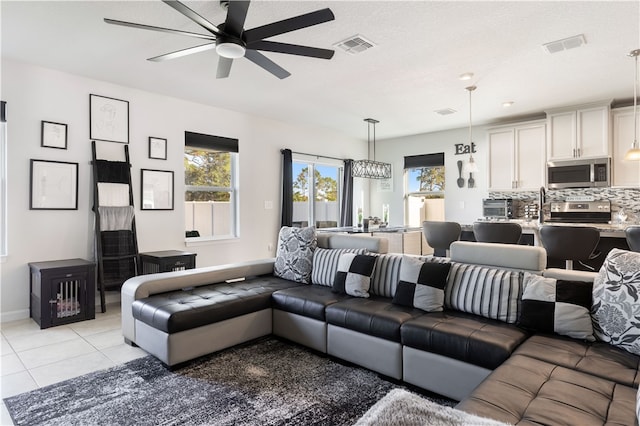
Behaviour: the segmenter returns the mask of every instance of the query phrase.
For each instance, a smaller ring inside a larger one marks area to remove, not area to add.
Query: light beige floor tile
[[[2,329],[2,333],[5,337],[9,337],[13,335],[22,335],[40,331],[40,327],[32,318],[25,319],[11,322],[2,323],[1,327]]]
[[[99,352],[95,352],[67,359],[51,364],[29,370],[38,385],[42,387],[59,382],[80,376],[96,371],[108,368],[114,366],[113,362],[103,354]]]
[[[36,389],[38,388],[38,386],[32,377],[27,371],[17,373],[0,377],[0,391],[2,398],[5,398]]]
[[[102,350],[106,348],[119,345],[124,343],[124,338],[121,331],[118,327],[118,329],[96,334],[92,334],[84,337],[84,339],[92,345],[98,350]]]
[[[79,335],[83,337],[114,330],[121,330],[121,321],[119,316],[109,316],[105,317],[100,317],[95,319],[69,324],[69,328],[75,331]]]
[[[7,335],[5,332],[5,336],[11,345],[14,351],[18,353],[27,350],[70,340],[77,339],[78,335],[72,329],[65,327],[55,327],[33,332],[29,332],[21,334],[15,334]]]
[[[12,426],[14,425],[12,421],[8,411],[3,401],[0,405],[0,424],[4,426]]]
[[[16,353],[25,366],[30,370],[34,368],[54,363],[73,357],[97,351],[95,347],[76,335],[75,339],[31,349],[21,352]]]
[[[24,371],[25,367],[18,357],[14,352],[10,354],[2,356],[0,362],[0,371],[2,376],[19,372]]]
[[[10,354],[15,353],[13,349],[4,336],[0,336],[0,356],[2,356]]]
[[[123,343],[121,345],[110,347],[102,350],[102,353],[108,357],[116,364],[120,364],[125,363],[132,360],[144,357],[148,355],[145,351],[140,348],[131,346],[127,344]]]

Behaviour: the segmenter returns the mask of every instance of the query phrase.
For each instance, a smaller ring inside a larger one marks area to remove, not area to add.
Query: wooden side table
[[[61,260],[29,263],[30,271],[30,315],[39,324],[42,329],[64,324],[95,318],[95,309],[96,267],[95,263],[82,259]]]
[[[194,269],[196,265],[195,258],[196,254],[188,252],[173,250],[168,250],[162,251],[140,253],[140,261],[142,274],[147,274],[177,271],[189,269]]]

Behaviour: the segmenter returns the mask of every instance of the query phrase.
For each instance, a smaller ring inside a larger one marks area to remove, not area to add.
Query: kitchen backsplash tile
[[[597,200],[610,200],[612,208],[612,214],[615,214],[621,208],[623,208],[628,217],[626,222],[636,222],[640,221],[640,188],[570,188],[572,189],[550,190],[546,190],[546,196],[547,202],[558,201],[564,201],[567,197],[576,196],[592,196]],[[497,192],[491,191],[488,198],[494,199],[501,198],[510,198],[522,200],[516,214],[518,218],[524,216],[524,205],[531,203],[538,203],[538,191],[509,192],[511,191]]]

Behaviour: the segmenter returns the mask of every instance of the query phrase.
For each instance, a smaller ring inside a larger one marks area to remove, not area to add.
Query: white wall
[[[130,117],[130,148],[139,246],[141,252],[173,249],[197,252],[197,266],[206,266],[272,256],[276,253],[266,248],[276,242],[280,221],[281,165],[280,149],[287,148],[301,152],[357,159],[366,157],[366,143],[325,129],[299,127],[258,117],[203,105],[3,59],[2,64],[2,99],[8,102],[8,255],[0,265],[0,307],[2,321],[28,317],[29,301],[29,262],[74,258],[93,259],[93,231],[91,157],[89,134],[89,94],[97,94],[129,101]],[[229,137],[238,138],[240,150],[240,239],[220,241],[186,247],[184,235],[185,212],[182,194],[184,190],[183,155],[185,130]],[[55,160],[79,163],[79,208],[71,211],[29,210],[29,159]],[[142,168],[173,170],[175,174],[175,211],[140,211],[140,172]],[[68,123],[68,150],[63,150],[40,147],[40,120]],[[148,136],[168,139],[168,157],[166,161],[148,158]],[[110,152],[122,149],[122,144],[108,143],[102,149]],[[274,209],[264,210],[265,201],[272,201]],[[355,194],[360,193],[362,183],[356,182]]]
[[[458,171],[456,163],[459,159],[468,162],[469,155],[455,155],[455,144],[468,144],[468,128],[457,129],[384,140],[376,141],[376,160],[390,162],[392,166],[393,179],[393,191],[384,192],[376,191],[376,182],[372,182],[370,205],[371,215],[380,216],[382,212],[382,204],[390,204],[390,221],[392,226],[404,224],[404,205],[403,196],[404,192],[403,169],[405,156],[445,152],[445,219],[462,223],[471,223],[482,215],[482,199],[487,197],[487,175],[488,171],[487,160],[487,138],[486,129],[473,127],[473,137],[477,152],[473,155],[480,171],[474,174],[475,188],[468,188],[467,181],[469,177],[468,173],[464,174],[465,184],[464,188],[458,188],[456,181],[458,177]]]

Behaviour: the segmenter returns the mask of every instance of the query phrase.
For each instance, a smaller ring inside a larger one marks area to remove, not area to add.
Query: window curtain
[[[343,185],[340,224],[341,227],[348,227],[353,225],[353,178],[352,174],[353,160],[348,159],[344,161]]]
[[[283,171],[282,176],[282,207],[281,226],[292,226],[293,212],[293,192],[292,159],[292,151],[288,149],[281,150],[283,159],[282,168]]]

